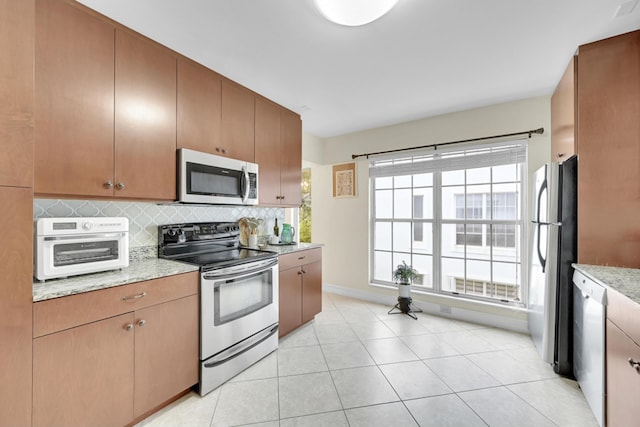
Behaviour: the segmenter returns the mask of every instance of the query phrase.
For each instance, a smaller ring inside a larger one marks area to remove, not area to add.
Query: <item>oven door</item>
[[[34,275],[38,280],[43,280],[109,270],[127,267],[129,262],[128,247],[128,232],[118,232],[116,233],[103,233],[76,235],[46,236],[37,236]]]
[[[272,258],[203,272],[201,276],[201,335],[200,356],[203,360],[226,349],[273,324],[278,322],[278,258]]]

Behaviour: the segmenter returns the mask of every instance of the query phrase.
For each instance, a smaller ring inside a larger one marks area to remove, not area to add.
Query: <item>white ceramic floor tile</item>
[[[345,308],[339,309],[343,317],[346,321],[350,323],[354,323],[369,322],[378,321],[378,318],[375,313],[370,310],[366,307],[362,307],[353,309],[349,308]]]
[[[508,351],[493,351],[495,352],[479,353],[466,355],[466,358],[496,379],[503,385],[553,378],[557,377],[550,365],[544,365],[540,366],[523,363],[522,360],[512,356]]]
[[[544,416],[526,402],[505,387],[496,387],[459,393],[458,396],[470,407],[489,425],[493,427],[555,427],[555,424],[548,418]]]
[[[462,324],[453,320],[446,318],[429,314],[422,313],[418,315],[418,320],[428,331],[433,333],[442,332],[447,332],[467,330]]]
[[[348,325],[349,324],[329,324],[325,325],[314,325],[318,339],[321,344],[339,343],[348,342],[357,342],[358,338]]]
[[[495,379],[478,367],[472,363],[463,356],[454,356],[450,357],[424,360],[424,363],[450,387],[455,392],[498,386],[500,383]]]
[[[391,329],[394,334],[398,336],[406,336],[426,334],[430,332],[423,324],[402,314],[403,315],[389,315],[388,319],[383,321],[388,328]],[[403,318],[396,316],[404,316]]]
[[[421,361],[399,363],[383,365],[379,367],[396,392],[402,400],[421,398],[452,393],[452,391],[436,374]]]
[[[349,409],[345,411],[349,422],[349,427],[386,427],[390,426],[399,427],[416,427],[418,426],[406,407],[400,402],[392,403]]]
[[[454,331],[440,334],[444,341],[449,344],[461,354],[468,354],[498,350],[491,343],[477,336],[474,331]]]
[[[350,427],[344,411],[335,411],[337,412],[332,412],[306,416],[293,418],[283,419],[280,422],[280,427]]]
[[[459,355],[460,353],[444,340],[443,335],[439,334],[427,334],[425,335],[418,335],[402,337],[400,338],[420,359],[425,359]]]
[[[367,340],[396,337],[395,335],[382,321],[377,320],[375,321],[350,323],[350,327],[361,341]]]
[[[295,375],[318,372],[329,371],[324,356],[319,346],[309,346],[307,347],[302,347],[283,349],[278,350],[278,376],[284,376]]]
[[[261,422],[278,420],[279,415],[278,410],[278,379],[275,378],[231,383],[227,383],[221,387],[219,399],[214,413],[212,427],[221,426],[238,425]]]
[[[321,346],[323,352],[328,366],[330,370],[369,366],[374,365],[375,363],[361,342],[358,342],[327,344]]]
[[[333,411],[339,410],[343,409],[331,377],[329,373],[315,373],[309,374],[285,377],[279,378],[280,418],[288,418]]]
[[[368,367],[337,370],[331,372],[332,377],[344,408],[349,408],[393,402],[399,400],[397,395],[380,370],[375,366]]]
[[[347,322],[339,311],[334,309],[330,311],[323,311],[315,316],[314,321],[314,325],[335,324],[343,324]]]
[[[399,338],[396,337],[392,338],[388,338],[365,341],[363,343],[369,353],[377,364],[383,364],[418,360],[418,358]]]
[[[192,392],[169,405],[158,412],[147,418],[135,426],[144,427],[172,427],[178,425],[188,427],[209,427],[211,423],[218,398],[220,389],[216,389],[204,397],[200,397],[197,393]]]
[[[279,340],[279,348],[287,348],[307,346],[317,345],[319,344],[313,324],[309,323],[290,333],[284,337]]]
[[[277,378],[278,374],[278,352],[275,351],[240,373],[230,380],[229,382],[245,381],[250,380],[272,378]]]
[[[530,347],[534,345],[531,337],[527,334],[495,328],[481,328],[481,329],[472,330],[475,335],[491,343],[496,348],[501,350],[528,347]]]
[[[488,425],[464,403],[459,397],[454,394],[446,395],[406,401],[404,402],[410,412],[417,421],[421,427],[485,427]]]
[[[506,387],[559,426],[568,427],[597,427],[598,425],[576,381],[562,378],[511,385]]]

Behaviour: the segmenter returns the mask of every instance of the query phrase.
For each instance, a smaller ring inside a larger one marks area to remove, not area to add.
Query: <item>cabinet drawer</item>
[[[279,269],[284,270],[307,264],[318,261],[321,261],[322,253],[321,248],[313,248],[315,249],[304,250],[291,253],[279,256]]]
[[[91,322],[103,319],[175,299],[198,293],[198,272],[192,272],[141,282],[44,301],[33,304],[33,337],[37,337]]]
[[[611,321],[606,321],[607,338],[606,369],[607,374],[606,382],[607,386],[606,401],[607,425],[612,427],[637,425],[637,421],[640,417],[640,407],[637,403],[637,392],[640,388],[640,374],[629,362],[630,358],[636,361],[640,361],[640,347],[635,343]]]
[[[607,288],[607,317],[629,336],[635,343],[640,345],[640,322],[637,321],[640,317],[640,305],[615,290]]]

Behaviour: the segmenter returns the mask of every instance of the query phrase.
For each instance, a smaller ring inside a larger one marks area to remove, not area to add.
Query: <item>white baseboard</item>
[[[462,308],[431,303],[414,299],[412,304],[423,310],[423,312],[444,317],[505,329],[528,334],[528,326],[526,318],[516,318]],[[391,307],[395,304],[397,295],[386,295],[382,293],[351,288],[327,283],[323,283],[323,291],[329,293],[345,296],[366,301],[389,305]]]

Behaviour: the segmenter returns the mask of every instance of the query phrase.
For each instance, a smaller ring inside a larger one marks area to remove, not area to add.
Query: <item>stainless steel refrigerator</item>
[[[531,336],[543,360],[553,365],[555,373],[573,378],[573,304],[572,263],[577,261],[577,157],[573,156],[561,164],[549,162],[534,173],[533,209],[530,226],[529,285],[528,310],[528,325]]]

